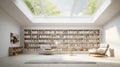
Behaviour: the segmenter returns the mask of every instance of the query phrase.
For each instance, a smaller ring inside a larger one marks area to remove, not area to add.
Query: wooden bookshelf
[[[98,29],[87,29],[83,30],[85,29],[81,30],[57,30],[53,29],[55,30],[51,29],[53,30],[43,29],[45,30],[41,29],[25,29],[24,32],[24,45],[26,49],[39,49],[41,44],[43,45],[44,43],[44,45],[49,44],[52,46],[60,48],[63,50],[71,50],[71,49],[75,51],[86,51],[91,48],[98,48],[100,43],[100,30]]]
[[[9,56],[13,56],[21,54],[23,54],[23,47],[9,47]]]

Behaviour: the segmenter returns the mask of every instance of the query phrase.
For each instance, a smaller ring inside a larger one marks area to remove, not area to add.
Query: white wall
[[[17,21],[14,20],[4,12],[2,8],[0,8],[0,57],[3,57],[8,56],[8,48],[13,45],[10,45],[10,33],[13,33],[20,34],[20,25],[15,22]],[[19,43],[18,45],[20,45]],[[16,45],[15,44],[15,46],[16,46]]]
[[[110,48],[114,49],[114,54],[116,58],[120,58],[120,11],[110,22],[103,27],[103,43],[109,43],[110,44]]]

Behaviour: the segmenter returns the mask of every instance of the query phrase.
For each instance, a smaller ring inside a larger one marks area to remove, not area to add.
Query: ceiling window
[[[66,16],[68,17],[71,16],[69,17],[74,16],[92,16],[97,10],[100,6],[104,0],[23,0],[24,2],[27,6],[33,15],[38,16],[44,16],[42,17],[47,16]]]

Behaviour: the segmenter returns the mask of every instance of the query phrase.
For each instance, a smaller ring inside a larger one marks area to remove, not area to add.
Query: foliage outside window
[[[60,11],[58,10],[56,5],[51,2],[47,0],[42,0],[42,4],[44,5],[40,6],[41,4],[40,5],[40,0],[24,0],[25,3],[30,10],[34,15],[44,15],[51,16],[55,15],[55,16],[60,14]],[[41,9],[42,7],[43,9],[44,10]],[[53,1],[54,1],[55,0],[53,0]]]
[[[43,0],[43,3],[45,7],[45,9],[47,16],[56,16],[60,14],[60,12],[57,8],[57,5],[54,4],[47,0]],[[53,1],[55,0],[51,0]]]
[[[39,0],[24,0],[25,3],[30,10],[34,15],[40,15],[42,13],[41,10]]]
[[[59,10],[57,5],[53,3],[55,0],[23,0],[32,13],[37,16],[58,16],[62,15],[60,10]],[[82,12],[78,12],[81,13],[83,14],[81,15],[90,15],[90,16],[94,14],[101,4],[103,0],[87,0],[87,4],[85,10],[84,8]],[[63,5],[65,5],[64,3]]]
[[[96,11],[98,7],[99,9],[99,7],[101,4],[103,0],[88,0],[87,6],[86,7],[83,11],[83,14],[86,15],[93,15]]]

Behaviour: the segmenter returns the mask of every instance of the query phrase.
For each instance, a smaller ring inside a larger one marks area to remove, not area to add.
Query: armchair
[[[41,48],[40,53],[40,54],[49,55],[53,54],[54,51],[49,44],[44,44],[46,45],[40,45],[40,50]]]
[[[100,47],[98,48],[94,48],[87,50],[89,51],[89,55],[96,56],[96,57],[101,56],[105,56],[107,51],[109,47],[109,44],[100,44]]]

